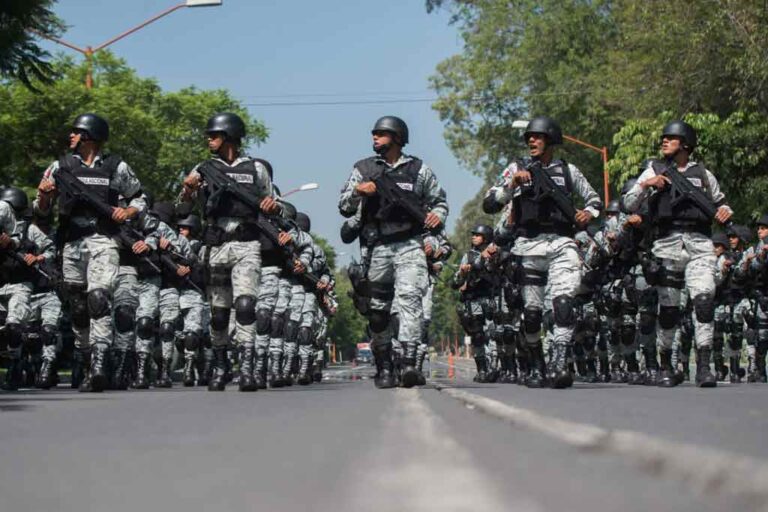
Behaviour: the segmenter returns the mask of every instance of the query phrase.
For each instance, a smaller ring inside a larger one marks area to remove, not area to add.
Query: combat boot
[[[81,385],[80,391],[92,392],[99,393],[105,390],[109,383],[106,368],[106,360],[108,351],[108,347],[104,344],[99,343],[93,345],[91,349],[90,368],[86,386]]]
[[[84,378],[87,366],[85,362],[85,355],[86,351],[84,349],[74,348],[72,355],[72,359],[71,380],[70,387],[73,389],[78,389]]]
[[[245,392],[249,392],[258,391],[254,377],[254,362],[255,350],[253,346],[243,346],[241,351],[240,370],[239,390]]]
[[[718,352],[712,351],[712,357],[714,365],[716,378],[717,381],[725,381],[727,376],[729,372],[729,368],[724,364],[724,359],[722,350],[716,351]]]
[[[423,371],[424,362],[427,356],[427,350],[419,350],[416,360],[416,370],[418,373],[418,381],[416,385],[421,386],[426,385],[426,378]]]
[[[576,374],[581,381],[585,381],[587,376],[587,363],[585,359],[579,359],[575,361],[576,369]]]
[[[92,369],[91,371],[92,353],[90,348],[82,351],[83,374],[78,387],[78,392],[91,392],[91,379]]]
[[[611,382],[611,374],[609,361],[607,356],[599,356],[599,381],[603,383]]]
[[[171,370],[172,362],[172,357],[164,357],[161,358],[158,370],[158,377],[155,384],[155,387],[160,388],[171,388],[172,386]]]
[[[405,353],[402,359],[401,384],[404,388],[411,388],[419,384],[420,373],[416,368],[418,352],[418,344],[413,342],[409,342],[404,344]]]
[[[282,388],[285,384],[284,379],[282,373],[282,355],[278,353],[274,352],[271,355],[269,365],[270,363],[270,369],[269,373],[270,377],[270,386],[273,388]]]
[[[314,355],[311,351],[307,352],[306,347],[302,346],[300,349],[299,359],[300,363],[298,374],[297,383],[302,386],[309,385],[312,381],[310,363],[310,357]]]
[[[661,371],[660,371],[657,385],[660,387],[664,387],[669,388],[677,386],[679,382],[675,376],[672,366],[672,351],[668,349],[663,349],[659,351],[659,356],[661,363]]]
[[[207,386],[209,383],[212,376],[213,370],[213,354],[212,349],[208,348],[203,350],[203,356],[201,362],[201,368],[199,368],[199,373],[198,386]]]
[[[14,357],[9,361],[9,365],[6,372],[6,379],[2,387],[3,390],[8,391],[16,391],[23,385],[23,377],[22,362],[20,357]]]
[[[690,381],[690,364],[689,360],[681,361],[682,368],[682,372],[679,372],[678,375],[679,383],[686,382]]]
[[[226,387],[227,360],[228,362],[226,347],[219,346],[213,348],[213,370],[211,378],[208,384],[208,391],[224,391]]]
[[[611,372],[610,375],[610,381],[615,382],[626,383],[628,380],[621,367],[621,362],[615,361],[610,363]]]
[[[654,346],[644,348],[644,354],[646,370],[645,371],[645,380],[644,384],[647,386],[656,386],[659,378],[659,365],[657,357],[657,353],[654,344]]]
[[[529,346],[530,360],[531,369],[528,377],[526,380],[526,386],[529,388],[542,388],[547,386],[546,371],[546,362],[545,364],[543,349],[541,343],[534,346]]]
[[[44,355],[36,387],[46,390],[58,385],[58,376],[56,370],[56,357],[54,353],[53,355]]]
[[[110,389],[119,390],[123,390],[127,389],[126,375],[126,366],[127,354],[125,350],[115,349],[111,351],[112,367]]]
[[[552,371],[549,378],[551,387],[554,389],[563,389],[572,387],[573,383],[573,377],[566,359],[568,347],[562,343],[555,343],[553,350],[553,358]]]
[[[586,371],[584,381],[588,383],[596,383],[601,382],[597,375],[595,359],[590,358],[585,361]]]
[[[193,387],[195,383],[196,353],[197,352],[185,352],[185,363],[183,371],[183,387]]]
[[[641,374],[638,361],[636,355],[633,351],[632,353],[625,355],[625,359],[629,376],[628,384],[633,385],[644,385],[644,376]]]
[[[264,348],[255,350],[255,356],[254,381],[257,389],[267,389],[267,352]]]
[[[149,389],[150,386],[149,379],[150,354],[142,352],[136,354],[137,360],[136,378],[133,385],[133,389]]]
[[[734,356],[729,358],[730,366],[730,382],[735,384],[736,383],[741,383],[741,378],[740,373],[742,370],[740,367],[740,356]]]
[[[484,354],[482,355],[475,355],[474,359],[476,364],[477,371],[473,381],[479,383],[484,383],[488,382],[487,367],[487,360]]]
[[[697,386],[704,388],[717,387],[717,381],[716,377],[712,372],[710,367],[712,355],[712,351],[711,347],[702,347],[697,350],[697,364],[695,381]]]
[[[395,387],[396,383],[394,375],[394,365],[392,357],[392,345],[388,345],[382,348],[378,347],[374,350],[374,357],[377,370],[377,375],[374,379],[375,386],[379,389],[387,389]]]

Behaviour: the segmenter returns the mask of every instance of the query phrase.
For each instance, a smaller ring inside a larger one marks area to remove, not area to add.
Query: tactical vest
[[[203,190],[204,212],[207,218],[233,217],[238,218],[251,218],[258,213],[252,208],[233,195],[223,190],[219,190],[209,183]],[[200,165],[211,167],[233,179],[244,189],[252,194],[259,196],[263,194],[259,186],[259,175],[254,160],[249,160],[238,163],[235,167],[216,159],[211,159]]]
[[[576,232],[573,219],[567,218],[560,210],[553,199],[549,197],[537,198],[531,182],[520,186],[521,194],[514,199],[514,216],[519,235],[527,237],[534,237],[543,233],[553,233],[573,237]],[[564,160],[555,160],[549,167],[537,169],[531,172],[546,172],[563,192],[570,197],[573,191],[572,177],[567,164]],[[521,169],[528,169],[531,161],[527,160],[516,162]]]
[[[671,203],[671,185],[668,185],[650,197],[650,213],[654,223],[659,229],[662,235],[666,232],[675,231],[689,231],[702,233],[707,235],[711,234],[711,228],[712,220],[691,201],[687,199],[682,200],[674,206]],[[712,196],[704,166],[697,163],[684,171],[683,175],[695,187],[699,189],[712,200]],[[652,163],[652,167],[656,175],[664,173],[667,168],[666,163],[655,159]]]
[[[81,181],[95,197],[112,206],[118,206],[119,191],[112,187],[113,177],[121,161],[120,157],[116,155],[110,155],[102,159],[92,168],[87,166],[78,158],[68,155],[59,160],[59,171],[69,172]],[[59,214],[68,217],[78,216],[91,217],[99,217],[88,203],[70,195],[66,190],[62,189],[58,200],[59,208]]]
[[[0,251],[0,282],[15,284],[25,282],[33,282],[37,273],[35,270],[15,258],[8,252],[4,254]],[[30,240],[28,234],[29,224],[26,222],[19,245],[15,252],[23,256],[28,253],[37,254],[37,245]]]
[[[365,198],[363,205],[363,224],[377,226],[379,240],[386,243],[406,240],[422,232],[424,227],[415,224],[412,218],[400,208],[386,208],[378,194]],[[407,195],[411,195],[413,203],[422,204],[423,200],[416,195],[415,190],[419,173],[423,165],[421,160],[414,157],[408,162],[390,170],[385,161],[379,157],[375,156],[356,162],[355,167],[361,174],[364,181],[371,181],[377,174],[385,172]]]
[[[282,249],[274,244],[271,238],[260,232],[259,237],[262,263],[262,267],[274,266],[278,267],[282,267],[286,264],[286,259]]]
[[[463,298],[467,300],[471,300],[482,297],[489,297],[493,295],[495,276],[491,275],[485,268],[483,263],[481,254],[487,245],[480,248],[471,248],[467,253],[467,262],[473,267],[467,278],[467,285],[466,290],[463,294]]]

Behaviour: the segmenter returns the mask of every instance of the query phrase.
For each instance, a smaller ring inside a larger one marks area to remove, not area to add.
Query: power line
[[[439,98],[404,98],[402,99],[364,100],[350,100],[328,101],[308,101],[286,102],[245,103],[244,106],[255,107],[286,106],[322,106],[345,105],[367,105],[382,104],[405,103],[415,103],[434,102]]]

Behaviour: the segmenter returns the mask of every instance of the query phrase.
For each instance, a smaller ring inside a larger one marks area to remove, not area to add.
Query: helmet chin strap
[[[384,156],[389,150],[392,146],[391,144],[384,144],[378,145],[374,144],[373,147],[374,152],[378,154],[380,156]]]

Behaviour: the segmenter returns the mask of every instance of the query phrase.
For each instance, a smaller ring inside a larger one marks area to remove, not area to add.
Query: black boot
[[[17,391],[21,386],[22,388],[23,381],[22,360],[18,357],[14,357],[9,362],[6,374],[6,379],[2,387],[3,390],[10,391]]]
[[[193,387],[195,383],[196,353],[197,352],[186,352],[185,355],[185,363],[183,371],[183,387]]]
[[[267,389],[267,358],[268,352],[262,348],[255,350],[255,356],[254,381],[257,389]]]
[[[526,384],[530,371],[530,361],[528,351],[527,349],[518,348],[516,361],[517,360],[518,373],[517,384],[522,386]]]
[[[553,349],[553,357],[552,372],[550,376],[550,384],[553,389],[563,389],[572,387],[573,383],[573,377],[567,362],[567,358],[568,346],[562,343],[555,343]]]
[[[149,380],[150,354],[140,352],[136,354],[137,360],[137,365],[136,378],[133,385],[133,389],[149,389]]]
[[[299,368],[297,382],[299,385],[304,386],[308,385],[312,382],[311,371],[311,359],[315,354],[311,351],[307,351],[305,345],[299,348]]]
[[[396,380],[395,382],[392,354],[392,345],[387,345],[383,347],[377,347],[374,351],[374,357],[377,370],[377,375],[374,379],[375,386],[379,389],[388,389],[396,386]]]
[[[646,368],[645,377],[645,386],[656,386],[659,379],[659,366],[655,344],[644,348],[644,355]]]
[[[82,349],[74,348],[72,355],[72,359],[71,382],[70,387],[73,389],[78,389],[85,377],[86,370],[89,363],[86,363],[86,357],[87,349]]]
[[[428,350],[419,350],[417,354],[416,363],[416,370],[418,373],[418,380],[417,385],[422,386],[426,385],[426,378],[423,371],[424,362],[426,358]]]
[[[224,391],[227,383],[226,378],[228,360],[226,347],[213,347],[213,360],[212,368],[213,372],[208,385],[208,391]]]
[[[639,364],[637,360],[636,354],[633,352],[625,355],[625,361],[627,366],[628,374],[628,384],[633,385],[644,385],[644,376],[640,372]]]
[[[594,358],[591,357],[585,361],[586,370],[585,379],[584,377],[585,382],[590,383],[596,383],[601,382],[597,375],[596,367],[596,363]]]
[[[58,385],[58,376],[56,372],[56,355],[52,356],[44,356],[42,362],[38,380],[36,384],[36,387],[47,390]]]
[[[115,349],[111,350],[112,362],[112,377],[110,385],[110,389],[119,390],[126,390],[128,386],[126,376],[126,372],[127,354],[125,350]]]
[[[201,367],[199,370],[198,386],[207,386],[209,383],[213,373],[213,355],[211,349],[204,349],[202,354]]]
[[[546,387],[547,383],[546,374],[546,365],[543,350],[541,343],[534,346],[529,346],[530,360],[530,373],[526,381],[526,386],[529,388],[541,388]]]
[[[612,361],[610,364],[611,371],[610,376],[610,380],[613,382],[617,382],[626,383],[628,380],[621,367],[621,363],[617,361]]]
[[[416,361],[418,349],[418,343],[412,342],[404,343],[404,348],[405,352],[402,361],[401,385],[405,388],[411,388],[419,384],[420,380],[420,373],[416,367]]]
[[[707,388],[716,387],[717,383],[717,378],[712,372],[710,367],[712,355],[712,351],[711,347],[703,347],[697,350],[697,368],[695,380],[698,387]]]
[[[661,370],[659,373],[658,386],[669,388],[677,386],[679,382],[676,377],[672,365],[672,349],[663,349],[659,351],[659,356],[661,363]]]
[[[473,356],[476,364],[477,372],[473,380],[474,382],[481,383],[488,383],[488,377],[487,360],[484,353]]]
[[[245,392],[250,392],[257,391],[254,375],[254,364],[255,350],[253,346],[243,346],[241,351],[240,370],[239,390]]]
[[[161,388],[172,388],[171,370],[172,360],[170,357],[162,357],[159,365],[158,372],[158,376],[154,387]]]
[[[270,386],[273,388],[279,388],[284,387],[285,383],[282,372],[282,354],[274,352],[272,352],[270,359],[270,369],[269,373],[270,377]]]
[[[729,371],[728,367],[724,365],[724,358],[723,354],[722,349],[712,353],[712,357],[714,364],[715,372],[717,381],[725,381]]]
[[[607,356],[599,356],[599,378],[600,382],[606,383],[611,382],[611,374],[609,361]]]
[[[742,370],[740,367],[740,356],[733,356],[729,358],[730,364],[730,383],[741,383],[741,378],[740,373]]]

